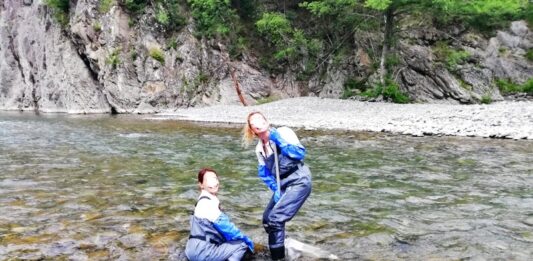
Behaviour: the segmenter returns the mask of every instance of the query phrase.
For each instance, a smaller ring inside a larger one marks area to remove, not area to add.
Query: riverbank
[[[328,99],[313,97],[297,97],[254,106],[220,105],[208,107],[181,109],[149,117],[154,119],[184,120],[202,122],[243,124],[248,113],[252,111],[260,111],[264,113],[272,124],[306,129],[387,132],[417,136],[432,135],[472,136],[483,137],[533,140],[533,102],[528,101],[520,102],[505,101],[486,105],[415,104],[399,104],[364,102],[350,100]]]

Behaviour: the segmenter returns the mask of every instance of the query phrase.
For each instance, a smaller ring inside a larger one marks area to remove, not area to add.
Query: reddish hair
[[[216,171],[210,168],[209,168],[205,167],[207,168],[202,168],[198,173],[198,181],[199,183],[203,183],[204,177],[207,172],[211,172],[215,173],[215,174],[218,178],[218,175]]]

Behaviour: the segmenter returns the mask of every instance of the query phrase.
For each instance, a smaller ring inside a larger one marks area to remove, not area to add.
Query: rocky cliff
[[[180,107],[216,104],[240,104],[235,85],[239,84],[246,102],[251,105],[261,98],[270,96],[279,98],[301,96],[341,97],[347,79],[355,75],[366,78],[372,77],[364,43],[373,37],[361,38],[360,46],[341,65],[329,63],[324,71],[304,81],[298,78],[294,72],[272,74],[260,68],[257,57],[246,55],[237,60],[231,60],[225,45],[216,40],[206,40],[195,37],[192,18],[179,32],[166,33],[157,26],[149,8],[134,24],[129,15],[118,4],[103,12],[98,9],[98,1],[90,0],[69,1],[68,26],[64,27],[54,20],[51,9],[40,0],[2,0],[0,4],[0,110],[32,110],[46,112],[91,113],[149,113],[171,110]],[[475,103],[488,94],[493,100],[501,100],[501,96],[494,83],[494,79],[508,79],[521,84],[533,76],[533,63],[524,58],[524,54],[533,48],[533,34],[524,21],[513,22],[508,31],[501,31],[489,40],[462,29],[451,35],[431,28],[403,33],[398,47],[399,61],[394,76],[401,88],[415,102]],[[457,39],[455,48],[466,50],[470,54],[465,61],[450,68],[438,63],[434,46],[437,41]]]
[[[148,113],[201,104],[228,104],[240,102],[231,75],[233,69],[248,103],[253,103],[255,98],[268,95],[272,84],[269,78],[247,63],[229,61],[223,46],[214,42],[201,41],[194,37],[190,25],[172,37],[176,42],[175,48],[167,46],[168,38],[160,34],[149,20],[142,20],[132,27],[128,15],[119,7],[114,5],[108,13],[100,14],[97,7],[98,1],[82,0],[70,5],[69,28],[63,28],[53,19],[51,10],[40,1],[22,1],[8,0],[2,3],[0,13],[0,110],[36,110],[45,112],[94,113],[110,112],[125,113]]]

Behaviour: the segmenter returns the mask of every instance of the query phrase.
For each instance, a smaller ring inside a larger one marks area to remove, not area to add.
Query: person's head
[[[253,140],[256,137],[262,133],[264,133],[269,130],[270,125],[265,116],[261,113],[257,111],[249,113],[247,117],[247,121],[243,129],[243,144],[246,146],[250,144]]]
[[[214,195],[216,195],[219,189],[219,182],[217,173],[212,169],[210,168],[202,168],[198,173],[198,180],[199,186],[201,190],[205,190],[210,193]]]

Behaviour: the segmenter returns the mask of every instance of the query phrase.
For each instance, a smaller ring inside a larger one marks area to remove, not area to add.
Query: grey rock
[[[342,96],[343,86],[343,85],[346,80],[346,75],[344,74],[340,71],[336,71],[329,74],[327,75],[328,79],[327,79],[326,83],[320,91],[318,96],[324,98],[337,98]]]
[[[407,92],[412,99],[419,102],[429,102],[437,100],[449,103],[470,103],[474,102],[474,98],[465,89],[461,87],[457,79],[445,69],[437,66],[432,61],[432,54],[430,48],[422,46],[417,46],[403,45],[402,51],[407,67],[400,71],[402,85],[402,89]]]
[[[62,255],[70,255],[76,252],[76,247],[77,249],[78,244],[76,241],[72,240],[62,240],[58,242],[55,242],[45,247],[41,248],[41,253],[42,251],[43,255],[49,258],[56,257]]]
[[[529,32],[527,22],[522,20],[523,21],[515,21],[511,23],[510,30],[514,35],[522,37],[526,37]]]
[[[499,31],[497,34],[497,38],[502,45],[508,47],[512,49],[519,47],[520,41],[521,41],[521,37],[513,35],[510,34],[510,33],[502,31]]]
[[[529,225],[529,226],[533,226],[533,217],[531,217],[527,218],[527,219],[523,221],[523,223]]]
[[[127,248],[132,248],[137,247],[141,245],[145,242],[144,238],[144,234],[136,233],[134,234],[130,234],[119,238],[119,241]]]

